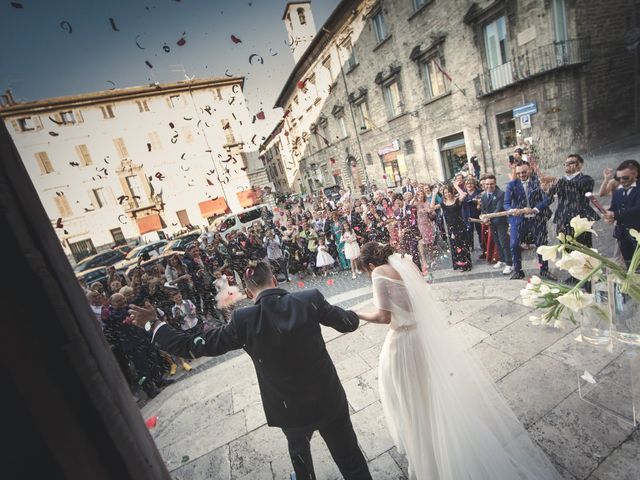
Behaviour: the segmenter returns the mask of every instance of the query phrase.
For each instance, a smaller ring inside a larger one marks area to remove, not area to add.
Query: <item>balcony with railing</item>
[[[481,98],[502,90],[508,87],[531,79],[544,74],[569,67],[581,65],[590,61],[591,55],[588,39],[574,39],[561,42],[556,42],[521,53],[511,60],[487,71],[475,77],[474,81],[477,97]]]

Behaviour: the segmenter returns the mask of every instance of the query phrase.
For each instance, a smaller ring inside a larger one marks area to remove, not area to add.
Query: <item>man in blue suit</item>
[[[531,167],[526,162],[519,162],[516,168],[516,178],[506,184],[504,203],[504,210],[509,211],[510,237],[510,246],[514,271],[510,279],[521,279],[525,277],[522,267],[520,245],[529,233],[536,247],[547,244],[548,239],[547,222],[551,216],[551,212],[549,208],[550,200],[546,193],[542,190],[540,182],[537,176],[531,174]],[[548,263],[538,255],[538,260],[540,267],[540,277],[551,280],[557,280],[548,272]]]
[[[611,205],[608,213],[604,215],[605,222],[612,224],[615,222],[615,226],[613,236],[617,239],[620,250],[628,267],[638,242],[630,235],[630,229],[634,229],[640,232],[640,189],[637,184],[638,177],[640,169],[640,164],[634,160],[626,160],[621,163],[616,170],[616,179],[620,184],[618,188],[613,192]]]

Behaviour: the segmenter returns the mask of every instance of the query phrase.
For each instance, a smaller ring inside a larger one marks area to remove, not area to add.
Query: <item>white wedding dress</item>
[[[547,457],[531,439],[487,374],[464,349],[452,333],[441,307],[410,258],[396,254],[389,257],[389,265],[399,273],[401,280],[385,277],[375,270],[372,275],[375,306],[391,313],[391,324],[380,355],[379,372],[379,392],[389,431],[398,449],[408,457],[410,478],[420,480],[544,480],[561,478]]]

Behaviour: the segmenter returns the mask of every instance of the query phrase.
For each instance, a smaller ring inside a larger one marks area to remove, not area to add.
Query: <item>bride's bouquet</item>
[[[563,328],[566,318],[576,325],[575,314],[587,308],[599,309],[600,307],[594,300],[594,295],[582,289],[590,281],[595,283],[604,280],[605,270],[620,286],[620,291],[630,296],[636,301],[640,301],[640,275],[636,273],[640,264],[640,232],[631,228],[630,233],[638,242],[628,269],[611,259],[604,257],[595,249],[586,246],[576,239],[583,233],[588,232],[597,235],[591,226],[596,222],[577,216],[569,222],[574,232],[573,236],[560,233],[558,236],[559,244],[550,246],[546,245],[538,247],[537,252],[546,261],[550,261],[579,281],[574,287],[541,279],[536,276],[531,277],[525,289],[521,290],[520,294],[524,305],[546,311],[542,316],[531,315],[530,319],[533,324],[551,324],[557,328]]]

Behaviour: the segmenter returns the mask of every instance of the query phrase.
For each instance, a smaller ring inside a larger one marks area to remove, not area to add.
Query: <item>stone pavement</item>
[[[448,306],[450,326],[495,380],[500,390],[533,437],[550,456],[566,479],[615,480],[640,478],[640,435],[632,426],[606,411],[581,399],[578,390],[579,378],[585,368],[603,385],[607,369],[619,358],[600,347],[589,347],[575,342],[579,332],[573,328],[563,330],[531,325],[528,318],[532,311],[522,305],[517,296],[525,281],[511,281],[485,264],[479,264],[466,276],[444,267],[436,271],[433,286],[439,297]],[[194,371],[167,388],[142,408],[143,418],[158,415],[158,423],[151,433],[174,479],[288,479],[291,469],[285,438],[280,430],[266,426],[253,365],[245,352],[231,352],[221,358],[194,360]],[[334,361],[348,397],[353,423],[375,479],[407,479],[406,461],[396,450],[387,432],[377,389],[378,356],[386,333],[387,327],[363,322],[356,332],[345,334],[323,328],[329,352]],[[371,305],[371,287],[365,274],[353,281],[347,272],[332,275],[333,284],[322,277],[304,280],[304,285],[290,284],[288,289],[318,287],[332,302],[348,308],[365,308]],[[318,479],[336,479],[341,477],[320,437],[317,433],[312,440],[314,463]],[[525,252],[527,272],[534,272],[533,251]],[[625,381],[607,384],[624,391]],[[593,398],[608,393],[594,390]]]

